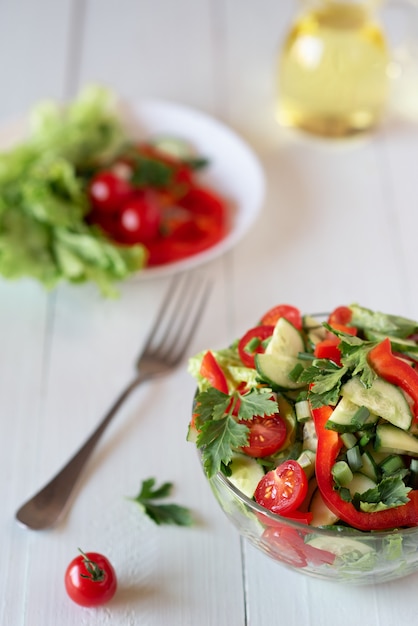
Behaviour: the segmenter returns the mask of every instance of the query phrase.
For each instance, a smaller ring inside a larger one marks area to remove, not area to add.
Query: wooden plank
[[[58,3],[51,0],[40,0],[35,3],[28,0],[18,0],[14,2],[1,2],[0,9],[0,78],[2,86],[2,97],[0,103],[0,118],[10,118],[24,114],[38,101],[47,98],[61,99],[66,96],[68,73],[70,69],[69,47],[73,6],[78,3],[68,0],[63,0]]]
[[[185,103],[209,111],[213,110],[215,104],[213,52],[215,43],[213,38],[210,1],[206,0],[181,0],[171,3],[164,0],[147,0],[139,3],[134,0],[126,0],[115,9],[115,3],[111,0],[90,0],[87,7],[85,27],[82,43],[83,51],[79,83],[102,82],[112,87],[125,98],[133,100],[151,96]]]

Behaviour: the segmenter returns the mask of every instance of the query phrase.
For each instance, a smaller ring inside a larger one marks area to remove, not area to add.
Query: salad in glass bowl
[[[326,579],[357,584],[381,582],[407,575],[418,569],[418,322],[395,315],[382,313],[354,304],[338,307],[327,316],[302,315],[295,306],[279,305],[267,312],[254,327],[225,349],[205,351],[190,359],[189,370],[198,383],[188,437],[198,448],[203,469],[221,507],[243,536],[275,560],[304,573]]]

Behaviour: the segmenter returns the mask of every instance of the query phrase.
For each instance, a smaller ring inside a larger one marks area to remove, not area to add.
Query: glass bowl
[[[209,479],[211,489],[223,511],[242,536],[259,550],[286,567],[320,579],[358,585],[381,583],[403,577],[418,570],[418,528],[411,528],[387,531],[364,532],[346,527],[323,528],[309,526],[272,513],[265,509],[249,498],[232,484],[221,472]]]
[[[321,579],[352,585],[364,585],[388,582],[418,572],[418,526],[378,531],[360,531],[347,525],[330,522],[328,526],[314,526],[275,514],[258,504],[255,500],[244,493],[227,476],[220,472],[208,479],[203,466],[201,451],[198,449],[202,470],[221,509],[243,538],[247,539],[254,547],[284,567]],[[320,313],[309,316],[320,322],[328,319],[329,313]],[[193,402],[193,414],[195,408],[197,389]]]

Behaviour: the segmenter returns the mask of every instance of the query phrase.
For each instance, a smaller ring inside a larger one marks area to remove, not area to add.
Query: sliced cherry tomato
[[[146,243],[156,238],[158,234],[161,221],[161,215],[156,196],[150,191],[147,192],[137,193],[121,206],[115,220],[115,227],[114,238],[121,243],[130,245],[138,243]]]
[[[302,330],[302,317],[301,313],[299,309],[295,307],[290,305],[282,304],[283,305],[278,305],[272,308],[263,315],[260,322],[263,325],[275,325],[280,318],[284,317],[288,321],[294,325],[298,330]]]
[[[284,525],[280,526],[273,526],[269,527],[263,532],[262,539],[263,543],[267,545],[270,554],[275,558],[295,568],[304,568],[307,564],[307,560],[303,548],[303,541],[298,534],[297,530]]]
[[[106,170],[100,172],[93,177],[89,185],[88,192],[89,198],[93,208],[100,212],[109,213],[116,212],[120,206],[126,202],[133,193],[133,189],[129,181],[111,170]]]
[[[210,382],[211,386],[217,389],[223,393],[228,394],[228,386],[227,381],[225,375],[222,370],[211,351],[207,351],[203,357],[201,364],[200,371],[200,375],[205,378]]]
[[[325,564],[329,565],[333,564],[336,558],[334,554],[326,550],[319,549],[304,541],[304,539],[297,530],[288,526],[279,523],[268,527],[263,534],[263,539],[274,552],[274,557],[294,567],[304,567],[311,563],[312,565],[319,566]]]
[[[286,424],[283,418],[278,413],[274,415],[261,417],[257,416],[250,420],[244,420],[240,422],[244,424],[249,428],[249,434],[248,445],[241,448],[242,452],[252,457],[263,457],[271,455],[280,449],[285,441],[287,433]]]
[[[263,342],[273,334],[274,329],[274,325],[261,325],[251,329],[245,333],[238,343],[238,352],[241,360],[246,367],[255,368],[255,361],[254,357],[256,353],[263,353],[265,349]]]
[[[73,601],[82,606],[89,607],[98,606],[107,603],[115,594],[117,587],[117,580],[115,570],[107,558],[99,553],[93,552],[83,553],[83,552],[71,561],[65,573],[65,584],[66,590],[69,596]]]
[[[307,493],[308,487],[308,481],[305,472],[297,461],[289,459],[273,470],[269,471],[259,482],[254,495],[255,499],[260,505],[277,514],[281,514],[285,515],[294,511],[301,505]]]
[[[350,308],[346,306],[339,306],[329,315],[328,319],[328,323],[333,326],[336,324],[340,325],[347,326],[351,320],[352,316],[352,312]]]

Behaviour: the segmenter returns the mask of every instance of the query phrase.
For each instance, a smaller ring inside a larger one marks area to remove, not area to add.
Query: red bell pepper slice
[[[312,410],[318,440],[315,469],[317,483],[326,504],[340,519],[355,528],[366,531],[379,530],[418,525],[418,490],[413,490],[408,493],[409,501],[403,505],[379,511],[369,513],[357,510],[352,503],[343,500],[335,487],[332,473],[332,469],[343,445],[337,432],[326,429],[325,425],[331,414],[333,409],[327,405]]]
[[[207,379],[213,387],[225,394],[228,394],[228,384],[225,375],[222,370],[211,351],[207,351],[204,356],[202,360],[200,370],[199,372],[202,377]]]
[[[417,371],[404,361],[395,356],[392,352],[390,340],[386,338],[368,353],[368,362],[375,372],[379,376],[388,382],[398,386],[412,398],[414,406],[414,421],[418,423],[418,376]]]
[[[314,356],[319,359],[328,359],[332,361],[339,366],[341,366],[341,354],[340,350],[338,346],[339,340],[335,335],[333,338],[325,339],[317,344],[316,345],[314,351]]]

